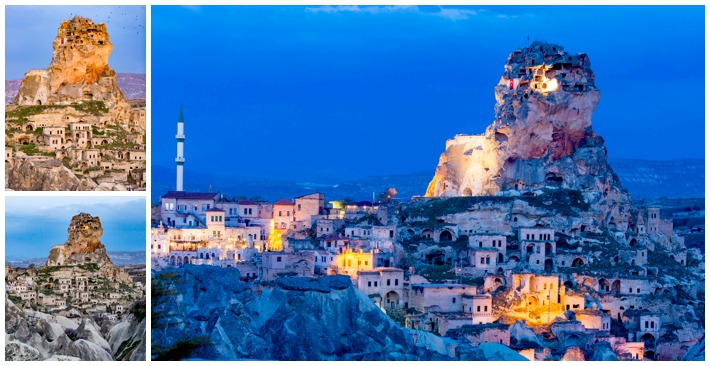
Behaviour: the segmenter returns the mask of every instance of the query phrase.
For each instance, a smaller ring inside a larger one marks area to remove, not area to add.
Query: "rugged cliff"
[[[505,65],[505,71],[495,89],[496,98],[495,119],[483,135],[458,135],[446,143],[446,151],[442,154],[433,179],[427,188],[426,197],[443,197],[494,195],[515,195],[544,188],[562,188],[582,191],[593,209],[607,213],[607,218],[617,224],[627,219],[631,199],[607,162],[607,155],[603,139],[592,131],[591,119],[600,97],[588,56],[583,53],[571,56],[558,45],[535,41],[530,47],[512,52]]]
[[[364,294],[355,288],[347,276],[330,276],[319,278],[283,278],[263,287],[240,282],[238,269],[188,265],[169,271],[153,273],[152,329],[153,355],[153,359],[187,358],[214,359],[312,360],[443,360],[452,358],[423,347],[415,346],[410,331],[397,325]],[[458,352],[460,358],[484,360],[483,353],[461,344],[469,351]]]

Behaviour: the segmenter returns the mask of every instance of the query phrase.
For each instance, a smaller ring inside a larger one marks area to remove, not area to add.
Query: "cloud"
[[[311,7],[307,7],[305,11],[316,13],[322,12],[327,13],[349,12],[356,13],[367,13],[372,14],[402,12],[402,11],[409,12],[414,12],[418,11],[417,6],[368,6],[346,5],[339,6],[329,6]]]

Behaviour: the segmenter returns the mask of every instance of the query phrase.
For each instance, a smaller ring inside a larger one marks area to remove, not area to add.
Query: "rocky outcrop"
[[[45,158],[16,158],[14,164],[6,163],[6,187],[12,190],[31,191],[82,191],[93,190],[98,185],[89,179],[80,179],[70,170],[61,164],[63,163],[57,159]]]
[[[41,361],[42,358],[38,350],[25,344],[15,341],[10,341],[5,346],[6,350],[5,359],[7,361]]]
[[[117,86],[116,73],[108,66],[108,60],[113,48],[108,35],[105,24],[94,24],[90,19],[76,16],[70,20],[66,20],[60,24],[57,34],[52,44],[53,50],[52,60],[47,70],[31,70],[26,73],[14,102],[15,104],[26,105],[70,104],[88,100],[103,101],[108,108],[121,107],[130,110],[130,106]]]
[[[558,45],[535,41],[531,46],[511,53],[505,66],[505,72],[495,90],[496,98],[495,119],[483,135],[458,135],[446,143],[446,151],[441,156],[435,175],[427,189],[426,196],[437,197],[503,195],[549,188],[580,189],[594,209],[606,213],[606,220],[615,225],[627,222],[631,199],[607,162],[607,155],[603,139],[592,131],[591,118],[600,96],[588,56],[584,54],[570,55]]]
[[[705,353],[704,335],[695,345],[691,347],[685,355],[684,354],[680,361],[705,361],[705,357],[704,353]]]
[[[594,348],[593,353],[589,360],[590,361],[619,361],[618,357],[608,342],[598,342],[594,344]]]
[[[64,320],[41,313],[33,312],[30,316],[6,298],[5,308],[6,312],[6,360],[34,360],[57,359],[103,361],[110,361],[114,359],[108,349],[108,343],[101,336],[94,321],[84,319],[79,327],[73,322]],[[70,338],[68,334],[72,334],[74,338]]]
[[[512,348],[516,349],[537,348],[541,347],[540,342],[535,334],[532,329],[528,328],[524,323],[520,321],[516,321],[510,329],[510,343]]]
[[[410,331],[398,326],[365,295],[354,287],[347,276],[329,276],[315,279],[307,278],[283,278],[263,287],[240,283],[238,270],[232,267],[224,268],[187,265],[173,270],[153,273],[152,316],[160,325],[151,328],[153,345],[159,345],[159,359],[192,357],[202,359],[323,360],[443,360],[451,357],[422,347],[423,341],[414,342]],[[482,353],[470,349],[457,353],[463,357],[480,357]],[[187,347],[193,347],[189,352],[183,352]]]
[[[571,347],[567,348],[563,357],[560,361],[585,361],[585,359],[581,349],[580,348],[575,346],[576,347]]]
[[[146,324],[146,318],[140,319],[136,319],[134,315],[128,314],[120,323],[115,325],[109,332],[107,336],[107,340],[116,361],[123,360],[131,361],[146,360],[146,346],[145,342]]]
[[[103,231],[99,217],[95,217],[89,214],[81,213],[72,218],[68,231],[68,238],[65,244],[53,247],[47,259],[46,266],[59,266],[95,263],[100,268],[105,266],[114,267],[106,253],[105,247],[100,241]]]

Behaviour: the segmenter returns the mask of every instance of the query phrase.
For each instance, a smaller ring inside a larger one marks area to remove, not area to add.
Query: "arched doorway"
[[[584,261],[580,258],[575,258],[572,263],[572,267],[579,267],[584,265]]]
[[[591,288],[593,287],[593,280],[591,278],[587,277],[583,282],[583,285],[588,287]]]
[[[453,238],[451,233],[447,230],[443,230],[445,231],[441,232],[439,240],[442,241],[452,241]]]
[[[564,343],[564,347],[566,348],[575,346],[579,346],[580,342],[580,338],[576,335],[573,334],[568,337],[567,338]]]
[[[528,287],[530,292],[535,292],[534,285],[535,276],[531,276],[529,279]]]
[[[466,187],[463,191],[463,196],[472,196],[472,192],[471,188]]]
[[[640,337],[640,340],[644,342],[644,349],[649,350],[655,349],[655,338],[652,334],[648,333],[646,333]]]
[[[613,293],[620,293],[620,280],[616,280],[612,282],[611,289]]]
[[[399,301],[399,296],[395,291],[391,291],[386,294],[385,298],[387,305],[388,308],[393,309],[398,305]]]
[[[498,253],[498,263],[502,263],[504,262],[504,258],[502,253]]]
[[[544,263],[545,271],[547,272],[551,272],[553,269],[553,263],[552,259],[548,258],[549,259],[546,259]]]
[[[553,250],[553,248],[551,244],[549,243],[545,243],[545,255],[549,257],[554,255]]]
[[[599,291],[602,292],[609,292],[611,287],[610,283],[606,280],[602,278],[602,279],[599,280]]]
[[[534,250],[535,245],[531,243],[526,246],[526,252],[527,254],[531,254],[535,251]]]

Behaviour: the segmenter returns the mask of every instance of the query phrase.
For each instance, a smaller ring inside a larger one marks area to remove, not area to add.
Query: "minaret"
[[[181,105],[178,119],[177,128],[176,141],[177,139],[177,156],[175,160],[177,167],[176,187],[176,191],[183,191],[183,166],[185,160],[183,156],[183,143],[185,138],[184,134],[183,117],[182,105]]]

